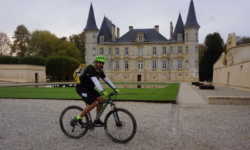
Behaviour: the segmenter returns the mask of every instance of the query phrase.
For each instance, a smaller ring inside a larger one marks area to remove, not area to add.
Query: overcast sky
[[[26,26],[31,32],[37,29],[42,30],[47,30],[53,33],[58,37],[69,36],[73,34],[78,34],[82,32],[86,25],[89,9],[92,1],[96,22],[99,29],[103,20],[104,15],[112,21],[116,26],[120,28],[120,37],[128,31],[128,27],[133,25],[134,29],[150,28],[154,28],[155,25],[159,25],[159,32],[169,40],[170,34],[170,21],[173,21],[174,28],[180,11],[184,24],[185,24],[190,3],[190,0],[0,0],[0,32],[5,32],[10,37],[12,37],[17,26],[22,24]],[[229,33],[235,32],[237,36],[250,36],[250,21],[249,16],[250,0],[194,0],[194,4],[196,13],[197,20],[200,26],[199,35],[199,43],[203,43],[204,40],[207,34],[219,31],[225,43]]]

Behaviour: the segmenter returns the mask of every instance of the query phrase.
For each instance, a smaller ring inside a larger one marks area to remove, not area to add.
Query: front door
[[[139,81],[140,83],[141,79],[141,75],[137,75],[137,81]]]
[[[35,83],[38,83],[38,73],[35,73]]]

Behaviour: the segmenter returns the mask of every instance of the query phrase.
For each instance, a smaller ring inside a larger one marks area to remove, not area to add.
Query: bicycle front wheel
[[[115,108],[115,110],[113,111],[111,111],[106,115],[104,123],[104,128],[106,133],[109,138],[115,142],[120,143],[125,143],[131,140],[134,136],[136,132],[137,128],[136,120],[135,119],[131,113],[125,109],[119,108]]]
[[[60,119],[60,125],[61,129],[65,135],[69,137],[69,138],[73,138],[77,139],[83,136],[87,133],[88,129],[87,126],[82,127],[80,126],[79,125],[75,119],[75,117],[79,115],[83,110],[81,107],[77,106],[70,106],[66,108],[65,108],[61,114]],[[82,122],[86,125],[88,124],[89,120],[87,115],[86,115],[82,118]]]

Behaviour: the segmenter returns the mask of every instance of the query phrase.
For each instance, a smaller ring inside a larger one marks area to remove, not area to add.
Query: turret
[[[198,32],[200,27],[197,21],[196,16],[193,0],[191,0],[188,13],[186,22],[184,27],[185,33],[184,37],[185,41],[185,49],[187,56],[186,54],[186,59],[188,70],[188,71],[193,74],[190,76],[191,80],[195,81],[199,81],[198,64]]]
[[[92,4],[91,4],[88,17],[87,23],[85,29],[84,27],[85,37],[85,49],[86,47],[85,54],[85,62],[88,64],[92,64],[96,54],[97,42],[97,34],[99,30],[97,27],[96,23],[93,9]]]
[[[171,40],[178,41],[183,41],[184,39],[184,26],[181,15],[180,13],[175,27],[175,28],[173,36],[173,39]]]

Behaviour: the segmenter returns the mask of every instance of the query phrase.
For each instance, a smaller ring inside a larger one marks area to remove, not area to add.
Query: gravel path
[[[189,86],[205,100],[208,101],[207,96],[250,96],[250,91],[240,90],[224,86],[219,86],[215,85],[215,89],[213,90],[202,90],[198,88],[200,87],[193,85],[190,84],[192,83],[188,83]]]
[[[159,150],[173,149],[178,150],[182,149],[189,150],[194,150],[229,149],[236,150],[234,149],[246,150],[250,149],[250,106],[226,105],[190,104],[182,104],[178,105],[172,104],[164,104],[136,102],[116,102],[117,106],[128,109],[133,114],[137,121],[138,129],[134,138],[129,142],[125,144],[118,144],[111,141],[106,135],[103,128],[97,128],[93,131],[89,131],[85,136],[79,139],[70,139],[65,136],[60,129],[59,124],[59,118],[60,114],[64,108],[70,105],[76,105],[83,106],[83,102],[79,101],[53,100],[29,100],[7,99],[0,99],[0,150],[46,150],[51,149],[55,150],[82,149],[86,150],[91,149],[102,150],[106,149],[113,150],[152,150],[150,149]],[[107,113],[108,108],[105,113]]]

